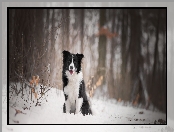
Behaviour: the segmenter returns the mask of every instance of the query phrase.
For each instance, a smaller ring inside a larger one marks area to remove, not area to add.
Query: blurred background
[[[8,28],[9,42],[8,46],[9,78],[9,82],[21,82],[23,85],[24,80],[30,82],[33,76],[39,75],[40,79],[40,83],[50,86],[54,88],[62,89],[62,51],[67,50],[73,53],[83,53],[85,57],[82,64],[84,77],[86,84],[86,89],[90,97],[106,98],[115,99],[119,102],[123,102],[126,106],[126,102],[130,102],[133,106],[142,107],[148,109],[153,105],[153,109],[157,108],[166,114],[167,77],[166,76],[166,44],[166,16],[166,8],[146,9],[124,9],[61,9],[10,9],[8,17],[9,22]]]

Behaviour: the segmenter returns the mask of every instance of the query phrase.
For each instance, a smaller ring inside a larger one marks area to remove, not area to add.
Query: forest
[[[91,98],[95,97],[104,98],[115,99],[119,102],[131,102],[132,106],[137,107],[141,107],[148,110],[151,105],[156,108],[165,113],[167,112],[167,83],[166,52],[167,44],[166,40],[167,14],[167,8],[103,8],[98,8],[94,9],[90,8],[48,8],[46,9],[40,8],[32,9],[24,8],[12,9],[14,8],[8,10],[8,50],[7,56],[8,58],[8,76],[9,88],[13,89],[17,95],[22,92],[31,82],[31,80],[39,79],[39,82],[45,86],[55,88],[62,90],[62,51],[67,50],[73,53],[81,53],[85,56],[82,63],[84,79],[86,86],[86,90]],[[17,90],[17,83],[21,85]]]

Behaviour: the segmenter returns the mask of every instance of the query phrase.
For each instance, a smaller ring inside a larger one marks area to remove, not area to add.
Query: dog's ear
[[[65,50],[61,53],[63,53],[63,55],[70,54],[70,52]]]
[[[84,55],[83,54],[79,54],[77,53],[76,55],[81,62],[82,58],[84,58]]]
[[[62,53],[63,53],[63,58],[64,58],[70,54],[70,52],[64,50]]]
[[[81,68],[82,58],[85,56],[82,54],[77,54],[79,53],[76,54],[78,63],[76,64],[78,64],[77,68],[77,72],[78,74],[81,70]]]

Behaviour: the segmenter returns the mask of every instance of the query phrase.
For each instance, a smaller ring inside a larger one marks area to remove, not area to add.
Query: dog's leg
[[[69,100],[68,98],[65,102],[66,108],[66,113],[70,113],[71,105],[71,104]]]
[[[66,113],[66,106],[64,102],[63,109],[63,113]]]
[[[63,113],[66,113],[66,106],[64,102],[63,109]],[[68,97],[69,96],[64,93],[65,99],[66,102],[68,98]]]
[[[88,101],[86,100],[85,102],[84,100],[81,108],[81,111],[84,116],[90,114],[88,115],[92,114],[92,112]]]
[[[83,98],[77,98],[76,101],[76,112],[74,113],[78,114],[81,108],[83,102]]]

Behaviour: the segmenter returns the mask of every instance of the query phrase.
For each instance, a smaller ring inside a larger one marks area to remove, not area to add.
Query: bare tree
[[[116,98],[116,90],[115,90],[116,88],[114,82],[114,73],[113,64],[115,56],[113,55],[115,55],[115,51],[117,43],[115,42],[114,38],[112,38],[111,43],[111,54],[110,65],[109,74],[108,85],[109,97],[112,98]],[[116,21],[115,23],[116,15],[116,11],[114,8],[112,11],[112,28],[111,32],[114,33],[115,31]]]
[[[83,9],[81,9],[80,12],[80,16],[81,30],[81,37],[80,35],[81,39],[81,53],[83,53],[83,51],[84,45],[83,47],[84,43],[83,45],[84,32],[84,14],[85,10]]]
[[[98,52],[99,56],[98,61],[98,65],[96,74],[96,78],[95,82],[99,81],[103,82],[101,84],[103,85],[105,82],[106,66],[105,67],[106,53],[106,36],[104,35],[100,35],[99,37]],[[99,20],[100,18],[99,23],[99,28],[104,26],[106,23],[106,9],[100,9],[100,15]]]

